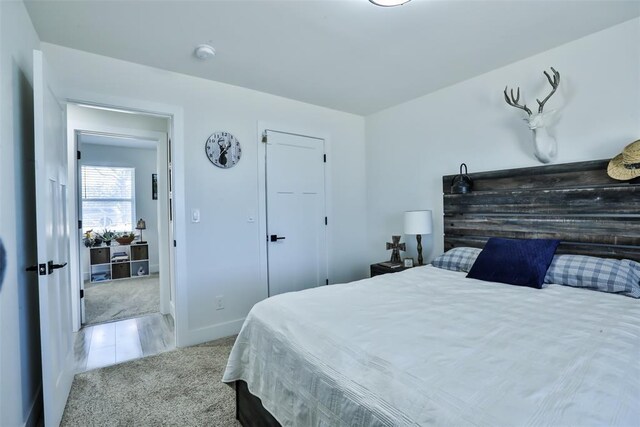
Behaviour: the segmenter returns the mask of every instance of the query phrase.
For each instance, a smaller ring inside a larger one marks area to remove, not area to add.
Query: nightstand
[[[379,275],[399,272],[407,269],[411,267],[405,267],[402,265],[395,267],[390,267],[382,263],[370,264],[370,276],[373,277]]]

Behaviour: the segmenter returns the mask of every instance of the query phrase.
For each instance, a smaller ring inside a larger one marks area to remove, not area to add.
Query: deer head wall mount
[[[552,88],[551,92],[541,101],[537,98],[538,108],[538,112],[534,114],[525,104],[519,104],[520,94],[520,88],[518,87],[516,93],[511,89],[509,94],[506,86],[504,92],[505,100],[510,106],[524,110],[529,116],[525,119],[534,134],[534,153],[537,159],[543,163],[548,163],[555,159],[557,152],[557,141],[548,132],[546,128],[549,124],[550,120],[550,116],[554,114],[554,110],[543,112],[544,106],[547,101],[556,91],[560,82],[560,74],[551,66],[553,77],[545,71],[543,72]]]

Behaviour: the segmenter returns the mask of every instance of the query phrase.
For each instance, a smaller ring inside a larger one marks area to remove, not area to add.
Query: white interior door
[[[36,188],[36,202],[40,322],[44,411],[45,426],[56,426],[60,423],[73,378],[73,342],[70,285],[70,272],[66,264],[69,258],[69,232],[67,218],[66,122],[64,110],[51,88],[42,52],[34,50],[34,112]]]
[[[310,288],[325,284],[327,279],[326,244],[324,150],[324,140],[316,138],[272,131],[268,131],[266,147],[266,181],[268,272],[269,296]]]

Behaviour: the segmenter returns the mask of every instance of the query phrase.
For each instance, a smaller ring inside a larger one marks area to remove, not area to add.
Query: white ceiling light
[[[372,3],[378,6],[386,7],[390,7],[397,6],[404,4],[410,1],[411,0],[368,0]]]
[[[198,46],[197,46],[194,52],[195,56],[200,59],[202,60],[206,60],[214,57],[215,55],[215,49],[211,46],[207,44],[202,44]]]

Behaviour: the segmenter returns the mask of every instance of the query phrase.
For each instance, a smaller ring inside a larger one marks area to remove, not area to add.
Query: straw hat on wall
[[[637,140],[624,148],[622,153],[612,159],[609,163],[607,172],[610,177],[617,180],[630,180],[640,176],[640,140]]]

